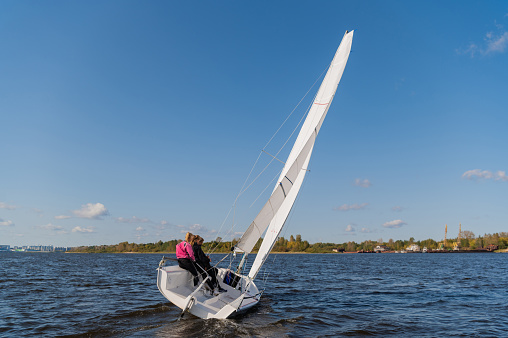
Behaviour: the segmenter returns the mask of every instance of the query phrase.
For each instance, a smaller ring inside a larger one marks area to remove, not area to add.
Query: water
[[[271,274],[266,284],[266,290],[260,304],[251,311],[237,318],[226,320],[202,320],[187,314],[181,321],[177,321],[180,310],[167,301],[159,292],[156,285],[156,269],[161,254],[102,254],[12,253],[0,253],[0,337],[39,336],[123,337],[240,336],[408,336],[508,336],[508,254],[368,254],[284,255],[270,256]]]

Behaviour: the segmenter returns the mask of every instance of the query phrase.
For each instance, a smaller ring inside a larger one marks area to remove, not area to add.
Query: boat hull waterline
[[[241,278],[235,288],[222,282],[228,270],[223,268],[219,268],[217,279],[221,287],[228,291],[217,295],[211,295],[209,290],[205,288],[205,281],[201,281],[197,286],[193,286],[193,278],[190,272],[181,268],[177,265],[160,267],[157,270],[157,286],[166,299],[181,309],[201,318],[206,319],[214,318],[221,319],[225,319],[247,311],[257,304],[258,304],[261,294],[253,281],[246,276],[238,276]]]

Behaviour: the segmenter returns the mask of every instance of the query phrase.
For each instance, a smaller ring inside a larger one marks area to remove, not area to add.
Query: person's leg
[[[208,273],[212,276],[213,285],[215,285],[219,291],[220,292],[227,292],[227,290],[223,289],[220,285],[217,279],[218,274],[218,270],[216,267],[212,267],[209,265]]]
[[[211,278],[213,285],[214,285],[218,286],[217,277],[217,272],[218,272],[217,268],[209,266],[208,265],[207,270],[208,274],[212,277]]]
[[[194,286],[195,286],[199,283],[198,274],[195,267],[193,263],[190,259],[184,258],[182,259],[178,259],[179,266],[184,269],[188,270],[194,277]]]
[[[207,278],[209,272],[205,271],[205,269],[200,266],[197,263],[196,265],[197,269],[203,279]],[[214,285],[213,280],[209,279],[207,281],[207,285],[209,286],[211,290],[213,290],[215,286]]]

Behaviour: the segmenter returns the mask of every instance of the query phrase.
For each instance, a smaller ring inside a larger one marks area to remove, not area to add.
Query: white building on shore
[[[408,251],[415,252],[420,252],[421,250],[419,246],[420,245],[415,244],[411,244],[410,246],[406,248],[407,251],[410,252]]]

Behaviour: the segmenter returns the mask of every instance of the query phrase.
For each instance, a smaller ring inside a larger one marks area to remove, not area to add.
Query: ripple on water
[[[181,311],[165,300],[155,285],[155,270],[161,255],[108,255],[0,253],[3,267],[0,271],[0,287],[2,291],[0,302],[0,335],[13,336],[141,336],[198,336],[202,337],[273,336],[372,336],[395,335],[430,336],[503,336],[508,330],[508,308],[505,301],[508,297],[508,256],[501,254],[409,255],[280,255],[266,264],[272,270],[266,285],[258,281],[258,286],[267,288],[259,305],[245,314],[229,320],[203,320],[187,315],[180,321],[176,321]]]

